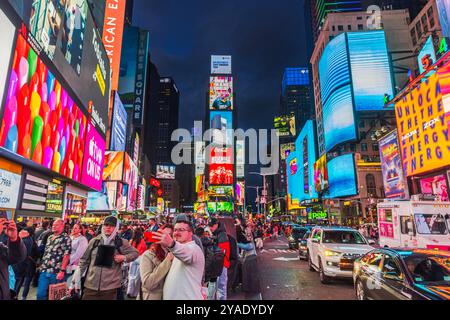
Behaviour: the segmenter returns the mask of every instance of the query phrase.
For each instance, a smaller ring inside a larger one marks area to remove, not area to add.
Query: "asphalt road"
[[[263,300],[354,300],[355,296],[352,281],[350,280],[337,280],[328,285],[321,284],[318,273],[309,271],[307,261],[299,260],[297,252],[293,250],[289,250],[287,240],[283,237],[276,240],[266,240],[264,244],[264,248],[258,255],[258,261]]]

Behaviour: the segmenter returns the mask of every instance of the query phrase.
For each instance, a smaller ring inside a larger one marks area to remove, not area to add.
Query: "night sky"
[[[245,129],[273,128],[273,118],[278,111],[283,72],[285,67],[303,66],[307,65],[303,10],[303,0],[220,0],[214,1],[206,0],[183,1],[179,0],[135,0],[133,16],[133,24],[150,31],[150,52],[152,62],[156,65],[161,76],[169,76],[173,77],[180,91],[180,127],[191,129],[194,120],[204,120],[205,102],[210,72],[210,54],[232,55],[232,62],[238,119],[238,127]],[[256,176],[249,178],[248,184],[261,184],[261,179]]]

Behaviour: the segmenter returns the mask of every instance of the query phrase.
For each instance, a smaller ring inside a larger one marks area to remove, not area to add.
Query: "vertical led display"
[[[212,142],[217,145],[229,146],[233,145],[233,131],[232,112],[228,112],[212,111],[210,114],[210,129],[217,129],[213,133]]]
[[[308,120],[305,124],[295,143],[295,148],[297,156],[297,160],[298,174],[296,174],[294,179],[298,179],[297,185],[301,189],[297,191],[299,201],[314,199],[318,197],[314,187],[314,164],[316,160],[315,144],[314,125],[312,120]]]
[[[17,40],[12,70],[9,77],[9,83],[0,134],[0,146],[23,157],[76,181],[81,182],[81,172],[83,164],[83,156],[86,134],[86,127],[87,119],[69,94],[26,41],[20,33]]]
[[[0,51],[0,114],[1,114],[3,98],[7,80],[8,70],[12,56],[15,34],[16,36],[16,29],[14,25],[0,8],[0,43],[2,44],[2,48]]]
[[[377,110],[384,110],[384,95],[387,94],[392,98],[394,93],[393,86],[393,81],[390,62],[389,58],[384,30],[376,30],[378,31],[360,32],[351,32],[347,34],[349,55],[349,59],[351,67],[351,74],[356,111]]]
[[[341,156],[337,157],[329,161],[328,165],[329,187],[329,198],[337,198],[341,197],[352,196],[358,194],[357,185],[355,162],[353,154],[348,154]]]
[[[212,185],[233,185],[233,149],[229,148],[213,147],[211,149],[209,171],[209,183]]]
[[[210,99],[210,110],[233,110],[233,79],[231,76],[227,77],[223,76],[217,76],[213,77],[210,77],[210,91],[209,95]]]

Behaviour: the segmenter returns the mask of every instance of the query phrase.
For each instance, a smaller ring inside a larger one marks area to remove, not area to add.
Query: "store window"
[[[366,152],[368,150],[368,146],[367,143],[361,143],[361,152]]]
[[[376,185],[375,176],[372,174],[367,174],[366,177],[366,185],[368,194],[375,196],[377,195],[377,189]]]
[[[415,237],[416,233],[416,232],[412,218],[413,217],[407,216],[402,216],[400,217],[401,233],[407,236],[411,231]]]

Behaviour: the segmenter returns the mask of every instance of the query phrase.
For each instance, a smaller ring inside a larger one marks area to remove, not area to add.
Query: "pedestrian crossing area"
[[[277,254],[295,253],[297,253],[297,251],[296,250],[288,249],[263,249],[258,253],[264,254],[262,253]]]

